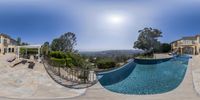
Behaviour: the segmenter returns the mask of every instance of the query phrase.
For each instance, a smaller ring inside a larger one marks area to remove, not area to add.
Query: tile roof
[[[196,40],[198,38],[195,36],[187,36],[189,37],[184,37],[181,39],[186,40]]]
[[[16,41],[16,40],[12,38],[8,35],[3,33],[0,33],[0,36],[3,36],[10,39],[14,41]]]

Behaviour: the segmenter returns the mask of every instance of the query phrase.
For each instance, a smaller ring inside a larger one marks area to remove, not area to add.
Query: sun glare
[[[114,24],[122,24],[124,21],[125,20],[123,16],[119,15],[109,15],[108,18],[107,18],[109,23]]]

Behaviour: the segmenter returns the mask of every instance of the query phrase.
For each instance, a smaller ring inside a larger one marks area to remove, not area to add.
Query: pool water
[[[184,56],[178,56],[180,57],[175,57],[167,61],[161,63],[155,64],[138,64],[134,62],[129,63],[121,68],[118,69],[113,71],[98,74],[97,76],[102,76],[98,78],[100,83],[101,83],[103,87],[111,91],[124,94],[136,94],[140,95],[151,94],[155,94],[164,93],[172,90],[179,86],[183,79],[184,78],[188,63],[189,58]]]

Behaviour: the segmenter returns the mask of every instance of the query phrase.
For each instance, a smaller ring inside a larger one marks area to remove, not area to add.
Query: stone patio
[[[78,90],[74,89],[70,89],[62,86],[56,83],[50,78],[46,72],[46,71],[41,63],[36,63],[34,69],[29,69],[28,67],[28,63],[24,64],[25,65],[22,64],[18,65],[13,68],[9,67],[9,63],[5,60],[8,59],[8,58],[13,55],[5,55],[7,56],[1,55],[0,58],[0,91],[0,97],[8,98],[12,98],[17,99],[17,98],[30,99],[42,99],[69,98],[75,97],[84,94],[86,89],[80,89]]]
[[[34,99],[41,99],[41,100],[50,98],[54,100],[66,100],[66,98],[68,98],[67,100],[200,100],[200,96],[198,93],[200,88],[199,87],[200,77],[199,79],[200,73],[200,56],[193,56],[193,58],[189,60],[188,68],[187,69],[183,82],[175,89],[169,92],[161,94],[149,95],[128,95],[111,92],[102,87],[99,83],[89,88],[85,91],[86,90],[75,90],[67,88],[62,87],[57,84],[52,80],[50,78],[46,73],[42,66],[38,65],[36,65],[41,67],[35,67],[34,71],[30,70],[26,68],[28,66],[24,65],[18,66],[15,68],[7,68],[5,62],[2,62],[3,60],[1,56],[0,59],[1,63],[0,70],[0,80],[1,78],[0,87],[1,90],[0,95],[0,100],[10,100],[10,99],[6,97],[15,98],[22,98],[26,97],[27,100],[30,97]],[[38,81],[33,81],[33,80],[37,80]],[[4,60],[5,61],[5,57]]]

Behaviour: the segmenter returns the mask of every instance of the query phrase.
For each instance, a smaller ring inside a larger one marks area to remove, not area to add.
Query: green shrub
[[[26,49],[24,48],[20,48],[20,54],[25,54],[26,53]]]
[[[27,54],[38,54],[38,49],[36,48],[20,48],[20,54],[26,54],[26,50],[27,50]]]
[[[66,54],[62,52],[58,51],[52,51],[54,52],[50,52],[50,56],[54,58],[60,58],[61,59],[66,58]]]
[[[111,68],[116,67],[116,63],[112,60],[106,59],[100,59],[102,60],[98,60],[97,63],[97,67],[100,69],[107,69]]]
[[[55,64],[60,66],[64,66],[66,62],[66,60],[64,59],[55,58],[51,58],[52,62]]]
[[[71,62],[73,62],[71,58],[67,57],[65,60],[66,62],[66,66],[69,67],[74,67],[73,63]]]
[[[55,51],[50,53],[50,57],[57,62],[59,62],[59,64],[65,64],[62,66],[71,67],[84,67],[85,61],[79,54],[71,53],[72,52],[64,53],[59,51]]]
[[[85,62],[83,58],[79,55],[78,54],[70,53],[68,51],[67,56],[67,58],[71,58],[71,62],[74,66],[79,67],[83,67],[83,66]]]
[[[38,49],[36,48],[28,48],[27,51],[28,54],[38,54]]]

